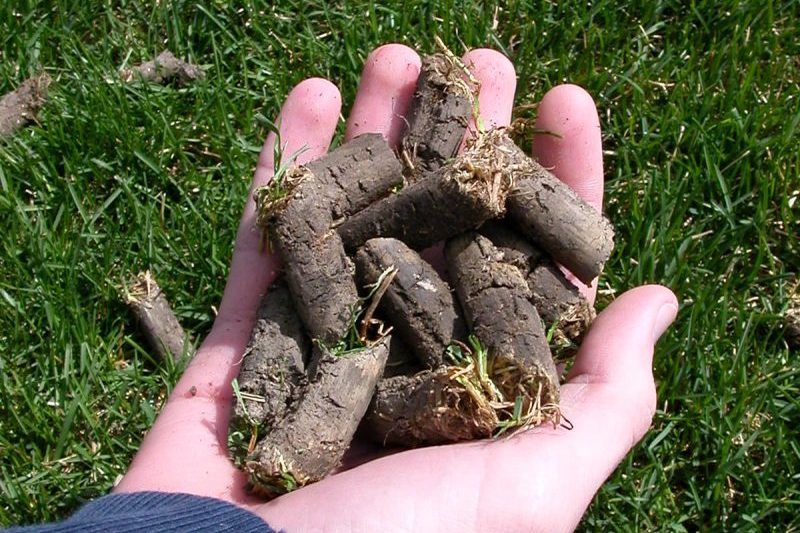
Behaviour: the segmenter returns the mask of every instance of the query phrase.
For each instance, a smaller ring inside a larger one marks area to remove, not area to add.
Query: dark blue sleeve
[[[56,523],[13,528],[5,531],[22,533],[89,532],[153,532],[242,532],[276,533],[263,520],[253,513],[227,502],[211,498],[179,493],[139,492],[107,495],[85,505],[64,521]]]

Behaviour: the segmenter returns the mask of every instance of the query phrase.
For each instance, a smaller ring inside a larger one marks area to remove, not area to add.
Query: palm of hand
[[[228,500],[258,513],[273,527],[294,530],[381,530],[389,527],[401,530],[568,530],[575,526],[601,484],[649,427],[656,403],[651,367],[654,342],[674,318],[678,306],[672,293],[660,286],[639,287],[622,295],[599,316],[582,346],[562,392],[562,410],[574,425],[573,431],[543,426],[506,439],[409,450],[372,460],[266,504],[245,492],[246,477],[230,463],[225,445],[232,400],[231,380],[236,376],[260,299],[280,268],[275,257],[261,253],[252,200],[248,199],[239,229],[230,274],[219,312],[212,330],[177,385],[116,492],[155,490],[198,494]],[[578,87],[565,85],[550,90],[539,107],[537,127],[559,133],[561,137],[541,136],[534,143],[534,155],[599,210],[603,189],[602,158],[599,123],[592,98]],[[374,51],[368,59],[347,126],[347,139],[366,132],[379,132],[396,145],[403,128],[403,118],[414,89],[420,61],[416,53],[400,45],[386,45]],[[312,79],[300,83],[289,95],[279,115],[285,154],[307,145],[298,162],[306,162],[326,153],[335,129],[341,106],[338,90],[326,80]],[[514,69],[505,57],[488,50],[475,50],[464,57],[481,83],[480,112],[486,127],[508,125],[515,91]],[[252,188],[265,184],[271,173],[274,136],[269,135],[260,156]],[[580,287],[592,299],[594,287]]]

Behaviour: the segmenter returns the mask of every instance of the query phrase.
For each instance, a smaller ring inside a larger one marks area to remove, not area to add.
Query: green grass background
[[[382,6],[366,2],[138,2],[15,1],[0,6],[0,94],[44,67],[54,79],[51,95],[36,124],[0,145],[0,524],[54,520],[109,489],[128,463],[181,370],[156,364],[142,347],[117,293],[122,280],[139,269],[151,268],[171,298],[180,319],[198,338],[208,331],[224,285],[237,220],[267,124],[292,86],[307,76],[325,76],[338,84],[349,109],[366,54],[381,42],[400,41],[428,53],[437,33],[455,50],[488,45],[509,54],[519,72],[518,103],[535,103],[554,83],[580,83],[596,97],[604,132],[608,211],[618,232],[617,247],[601,281],[601,307],[626,289],[649,281],[669,285],[683,302],[677,322],[658,346],[655,367],[660,405],[652,429],[600,491],[582,526],[592,530],[677,530],[800,526],[800,464],[797,355],[784,344],[780,324],[798,264],[800,42],[798,2],[582,2],[511,2],[498,10],[486,3],[418,0]],[[207,80],[184,89],[118,83],[119,68],[151,58],[166,47],[207,67]]]

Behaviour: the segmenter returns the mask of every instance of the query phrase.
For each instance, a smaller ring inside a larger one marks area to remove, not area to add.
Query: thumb
[[[540,460],[530,462],[531,475],[556,480],[549,488],[551,497],[532,502],[558,516],[562,522],[576,526],[598,489],[625,456],[649,429],[656,404],[652,367],[654,344],[675,317],[678,309],[677,300],[671,291],[663,286],[641,286],[623,294],[597,317],[581,347],[567,381],[561,390],[561,412],[573,427],[567,432],[543,427],[531,430],[529,439],[519,439],[531,446],[527,455]]]
[[[606,435],[608,445],[616,451],[613,455],[621,458],[648,430],[655,410],[656,398],[652,370],[654,343],[674,320],[678,310],[678,303],[674,294],[664,286],[650,285],[636,288],[623,294],[597,317],[578,354],[563,391],[562,405],[567,410],[583,418],[595,418],[604,421],[605,430],[596,429]]]

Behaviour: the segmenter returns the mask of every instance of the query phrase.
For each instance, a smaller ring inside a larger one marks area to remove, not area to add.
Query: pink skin
[[[555,170],[557,176],[576,191],[585,201],[600,211],[602,207],[603,191],[603,169],[601,132],[598,114],[593,99],[586,91],[576,85],[560,85],[550,90],[544,97],[540,105],[535,127],[559,135],[545,134],[537,135],[533,143],[533,156],[546,168]],[[564,269],[565,274],[579,289],[590,302],[594,302],[597,288],[597,279],[587,286]]]
[[[230,276],[215,325],[169,399],[115,492],[156,490],[192,493],[225,499],[257,513],[276,529],[327,531],[422,530],[562,531],[574,528],[600,485],[648,430],[655,407],[655,389],[651,370],[654,343],[677,315],[677,298],[667,288],[651,285],[627,291],[600,314],[582,346],[562,392],[562,410],[574,425],[573,431],[542,426],[506,439],[401,451],[360,465],[266,504],[245,494],[243,477],[227,459],[224,445],[231,404],[230,380],[236,375],[259,300],[280,267],[276,259],[259,251],[259,235],[253,228],[253,201],[248,199],[238,233]],[[534,153],[585,198],[599,208],[602,195],[602,160],[597,115],[590,97],[576,86],[559,86],[547,93],[540,107],[540,123],[564,136],[563,142],[536,139]],[[406,112],[420,60],[414,52],[402,45],[388,45],[375,50],[368,59],[347,129],[348,138],[364,132],[379,132],[396,144],[404,124],[395,117]],[[281,132],[289,153],[305,143],[311,147],[301,159],[308,160],[326,153],[341,108],[338,90],[325,80],[306,80],[290,93],[281,111]],[[487,49],[469,53],[482,84],[481,112],[486,124],[504,125],[509,122],[514,92],[514,69],[502,55]],[[253,184],[265,183],[272,167],[272,137],[266,139]]]
[[[420,71],[421,61],[417,53],[405,46],[398,44],[387,44],[373,51],[366,60],[357,94],[347,122],[345,138],[349,140],[363,133],[382,133],[391,145],[396,146],[399,142],[405,126],[404,118],[415,89],[418,76]]]
[[[488,130],[497,127],[504,127],[510,124],[516,87],[516,75],[513,65],[499,52],[488,49],[478,49],[468,52],[462,59],[463,63],[470,69],[473,75],[481,84],[478,98],[479,108],[484,128]],[[477,130],[474,117],[471,117],[465,140]]]

